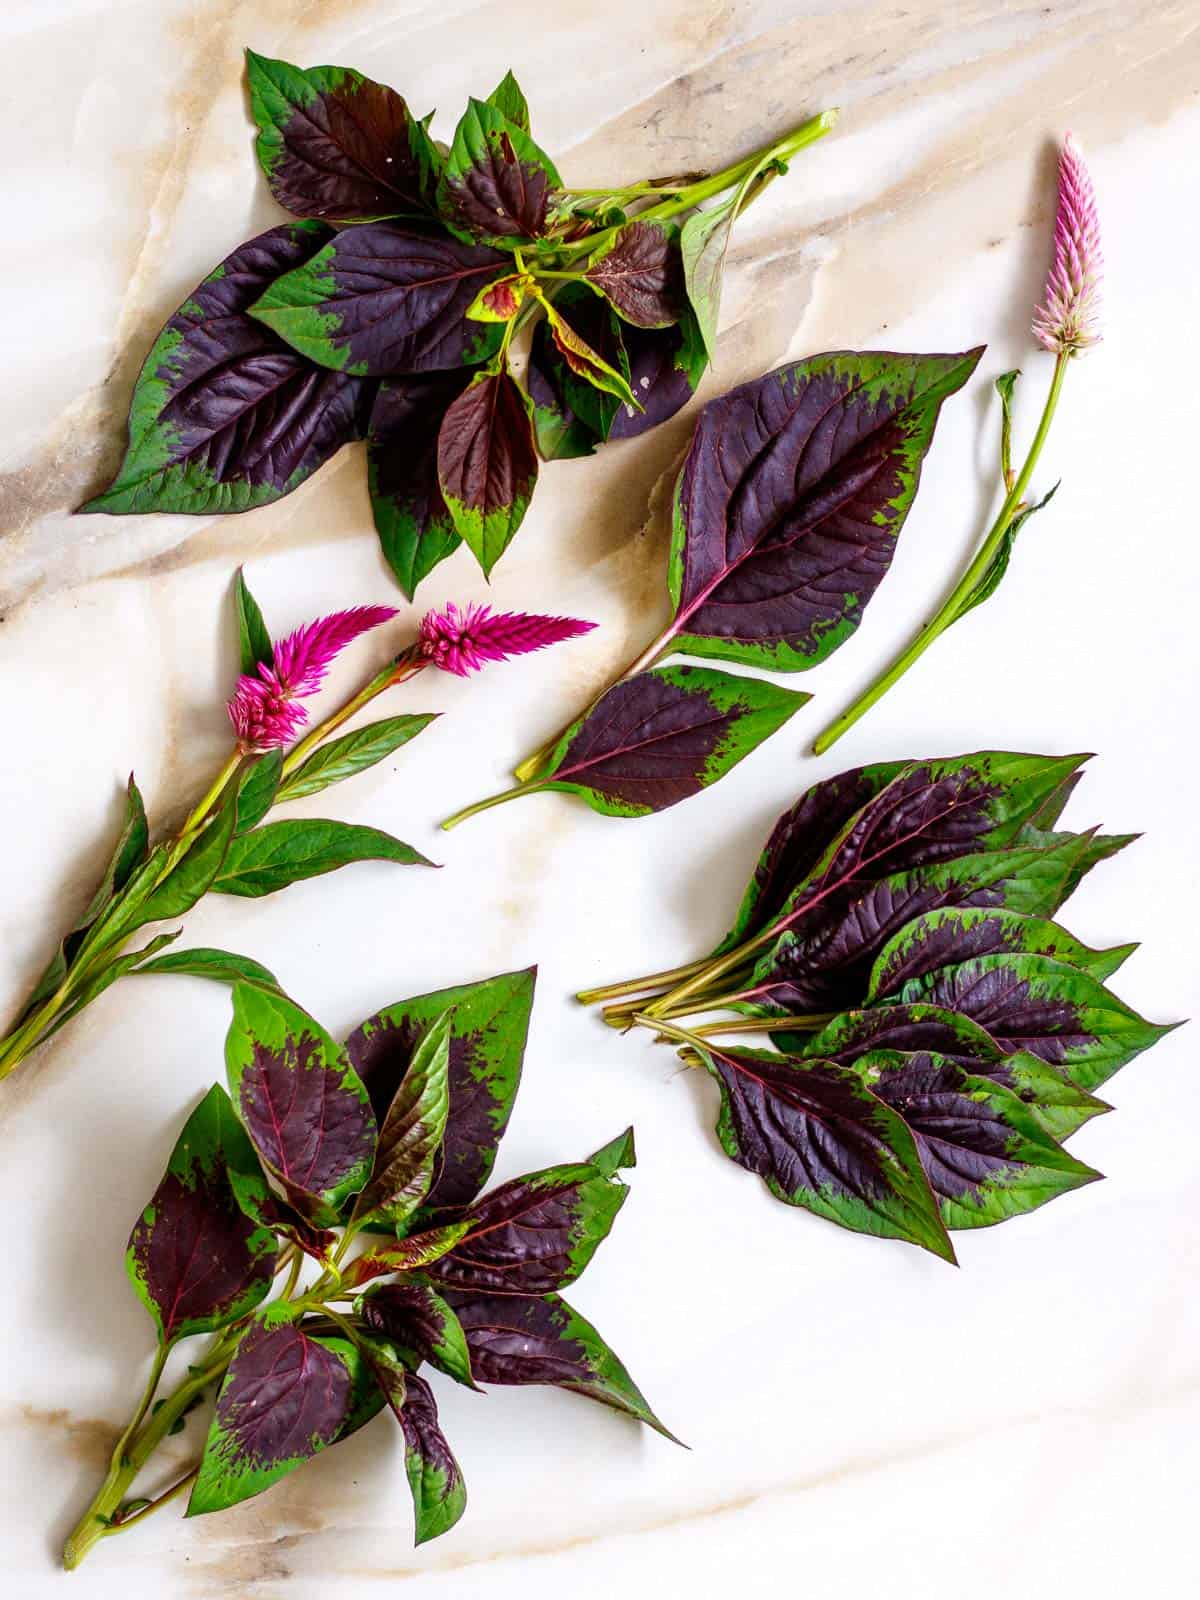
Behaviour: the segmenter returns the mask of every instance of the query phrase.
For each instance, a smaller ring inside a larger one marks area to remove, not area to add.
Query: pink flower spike
[[[395,607],[366,606],[335,613],[300,627],[273,647],[273,664],[260,663],[254,673],[241,675],[226,709],[243,751],[261,753],[290,743],[307,721],[307,711],[294,702],[318,691],[333,660],[353,639],[396,616]]]
[[[451,601],[441,612],[429,612],[420,623],[418,649],[423,657],[442,670],[464,677],[482,668],[486,663],[536,651],[558,642],[589,633],[597,624],[577,619],[518,613],[492,614],[490,607],[470,604],[461,609]]]
[[[1058,205],[1054,241],[1054,260],[1046,281],[1042,303],[1035,312],[1031,331],[1039,344],[1051,353],[1074,356],[1100,341],[1099,320],[1100,287],[1103,275],[1103,258],[1094,188],[1082,151],[1071,133],[1066,134],[1060,156]]]

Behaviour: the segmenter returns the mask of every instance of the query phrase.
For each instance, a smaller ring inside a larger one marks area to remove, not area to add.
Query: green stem
[[[708,956],[687,965],[623,982],[577,992],[575,997],[581,1004],[588,1005],[656,989],[676,983],[703,970],[712,958]]]
[[[956,619],[987,571],[1021,505],[1025,492],[1043,449],[1062,389],[1068,358],[1065,354],[1059,354],[1040,422],[1022,468],[1011,485],[999,512],[975,557],[949,596],[935,615],[883,673],[837,718],[815,740],[813,750],[818,756],[825,753],[876,704]]]
[[[414,649],[402,653],[378,672],[353,696],[341,707],[313,729],[293,747],[284,761],[281,775],[285,778],[299,767],[312,750],[365,706],[389,688],[415,675],[429,665],[425,659],[416,655]]]
[[[698,1025],[692,1031],[695,1037],[704,1038],[726,1033],[762,1033],[815,1031],[832,1021],[835,1013],[822,1014],[808,1014],[779,1017],[748,1017],[735,1020]]]
[[[647,1027],[666,1037],[697,1047],[703,1050],[707,1048],[704,1038],[698,1033],[644,1013],[636,1013],[633,1020],[636,1024]]]
[[[448,831],[467,819],[514,799],[543,789],[547,786],[542,780],[528,783],[523,783],[484,799],[462,809],[443,821],[440,826],[443,831]]]
[[[180,1496],[194,1482],[200,1471],[200,1463],[194,1467],[178,1480],[168,1489],[147,1503],[126,1515],[122,1516],[119,1511],[114,1516],[112,1525],[108,1531],[122,1531],[134,1525]]]

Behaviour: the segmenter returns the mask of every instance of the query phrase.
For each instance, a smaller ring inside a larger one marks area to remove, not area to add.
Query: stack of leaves
[[[64,1563],[74,1568],[93,1545],[189,1489],[188,1516],[220,1510],[260,1493],[388,1408],[400,1425],[419,1543],[445,1533],[464,1512],[463,1474],[440,1427],[433,1390],[419,1369],[432,1366],[462,1384],[554,1384],[597,1400],[666,1433],[620,1361],[592,1325],[559,1295],[582,1273],[627,1196],[617,1171],[635,1164],[632,1129],[587,1159],[518,1177],[482,1195],[518,1089],[535,977],[526,970],[400,1002],[368,1018],[341,1046],[309,1015],[269,984],[237,983],[226,1050],[229,1093],[215,1086],[188,1119],[152,1200],[132,1230],[127,1256],[128,1275],[157,1325],[158,1351],[142,1401],[115,1449],[108,1477],[67,1543]],[[134,1481],[155,1451],[214,1387],[215,1410],[199,1461],[154,1501],[129,1498]],[[211,1334],[176,1387],[155,1401],[167,1357],[181,1340]]]
[[[640,1023],[681,1044],[688,1064],[703,1066],[721,1086],[718,1135],[730,1159],[760,1176],[776,1197],[866,1233],[909,1240],[953,1260],[948,1230],[1005,1221],[1100,1175],[1062,1149],[1062,1141],[1107,1105],[1094,1094],[1116,1071],[1169,1030],[1143,1020],[1104,986],[1135,946],[1093,951],[1050,920],[1093,865],[1126,846],[1132,837],[1059,830],[1058,821],[1086,758],[986,752],[951,759],[890,762],[856,769],[818,783],[778,819],[730,931],[710,955],[676,970],[579,994],[584,1003],[609,1000],[605,1019],[618,1028]],[[748,1049],[716,1042],[717,1036],[769,1033],[776,1049]],[[741,1016],[684,1027],[678,1019],[719,1010]]]
[[[378,696],[430,666],[463,677],[489,662],[532,651],[587,631],[594,625],[573,619],[521,614],[492,615],[487,608],[448,606],[423,618],[417,640],[391,659],[335,711],[300,737],[309,717],[303,702],[319,690],[334,659],[351,641],[396,616],[389,606],[358,607],[317,619],[275,643],[240,571],[235,588],[241,673],[227,709],[237,741],[212,784],[175,834],[153,844],[143,799],[132,774],[128,780],[124,828],[88,907],[64,937],[0,1045],[0,1080],[125,973],[189,972],[227,979],[237,960],[217,950],[158,953],[183,931],[162,932],[131,953],[125,949],[132,937],[149,924],[179,919],[209,892],[255,898],[361,860],[432,865],[412,847],[378,829],[327,819],[264,820],[276,805],[310,797],[392,756],[434,721],[434,714],[392,716],[339,734],[338,730]],[[264,970],[253,962],[247,974],[259,978]]]
[[[371,499],[384,554],[410,599],[421,579],[464,541],[488,574],[519,527],[537,480],[539,461],[590,454],[603,441],[634,436],[673,415],[692,394],[714,350],[725,252],[736,217],[794,156],[833,126],[828,112],[726,169],[585,190],[565,189],[553,162],[531,136],[528,104],[510,72],[486,100],[470,100],[448,147],[436,141],[399,94],[351,69],[325,66],[305,70],[248,52],[248,77],[259,160],[276,201],[303,220],[274,228],[234,250],[168,321],[148,356],[132,396],[128,451],[115,479],[85,510],[122,513],[242,511],[288,494],[348,441],[366,438]],[[526,389],[512,375],[508,355],[515,331],[535,322]]]
[[[733,390],[704,407],[676,485],[667,581],[673,616],[661,633],[607,691],[557,738],[515,769],[519,785],[457,813],[444,827],[519,796],[553,790],[575,793],[603,815],[641,817],[679,803],[722,777],[811,698],[761,679],[693,666],[655,664],[674,654],[717,659],[764,670],[793,672],[819,665],[853,633],[892,560],[899,535],[915,497],[943,401],[965,385],[983,353],[976,349],[955,355],[837,352],[793,363]]]

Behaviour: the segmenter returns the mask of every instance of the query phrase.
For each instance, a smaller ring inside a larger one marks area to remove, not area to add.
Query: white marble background
[[[809,681],[817,702],[709,796],[640,824],[601,819],[562,796],[530,799],[441,837],[435,819],[503,782],[509,766],[648,636],[663,605],[661,536],[642,529],[648,494],[687,436],[687,415],[640,442],[546,470],[531,513],[489,596],[502,606],[574,612],[604,624],[585,641],[462,683],[420,680],[405,703],[449,714],[404,755],[335,792],[338,815],[392,829],[446,863],[442,874],[363,865],[257,903],[212,900],[190,918],[189,938],[259,956],[335,1031],[400,996],[537,959],[542,981],[522,1096],[499,1175],[577,1156],[633,1120],[642,1153],[629,1206],[573,1299],[601,1326],[690,1454],[556,1391],[438,1392],[472,1497],[458,1530],[414,1553],[401,1457],[385,1419],[241,1511],[187,1523],[166,1512],[61,1577],[56,1547],[87,1501],[149,1355],[150,1326],[123,1279],[121,1249],[189,1104],[221,1070],[225,992],[181,979],[118,987],[5,1087],[0,1104],[6,1222],[0,1331],[0,1567],[13,1600],[70,1592],[94,1600],[363,1600],[398,1592],[432,1600],[806,1594],[814,1599],[1185,1596],[1200,1579],[1194,1531],[1200,1394],[1195,1030],[1180,1030],[1112,1083],[1117,1113],[1083,1129],[1073,1146],[1110,1178],[1021,1221],[960,1239],[961,1270],[787,1210],[716,1151],[710,1088],[678,1075],[663,1048],[610,1036],[567,998],[577,986],[688,958],[722,930],[770,820],[808,782],[857,761],[994,746],[1099,752],[1069,817],[1147,836],[1080,890],[1066,920],[1089,941],[1143,940],[1117,985],[1130,1002],[1160,1021],[1196,1011],[1198,550],[1195,503],[1200,12],[1195,0],[910,0],[904,5],[831,0],[493,0],[8,0],[1,16],[5,182],[2,417],[0,999],[15,1001],[99,868],[130,764],[161,817],[180,807],[219,757],[232,657],[227,585],[240,560],[279,631],[323,609],[395,596],[376,549],[357,449],[278,506],[227,520],[71,518],[115,461],[132,377],[158,324],[217,259],[277,215],[255,173],[240,81],[240,48],[361,67],[450,119],[512,63],[530,95],[538,133],[576,184],[725,162],[825,104],[844,107],[843,126],[774,187],[737,238],[713,393],[780,361],[833,346],[990,347],[973,390],[948,407],[893,571],[856,638]],[[1099,188],[1109,257],[1107,344],[1073,371],[1040,479],[1063,490],[1026,536],[1000,598],[940,643],[879,711],[820,764],[804,742],[885,659],[962,560],[992,496],[996,418],[987,378],[1023,363],[1025,430],[1049,371],[1024,331],[1047,257],[1055,136],[1070,125],[1086,142]],[[464,552],[429,581],[429,602],[486,593]],[[341,683],[373,657],[364,641]]]

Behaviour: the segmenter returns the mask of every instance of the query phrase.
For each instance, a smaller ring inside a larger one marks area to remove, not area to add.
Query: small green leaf
[[[139,975],[190,975],[230,984],[244,981],[275,989],[280,989],[279,981],[272,972],[260,963],[242,955],[214,948],[196,947],[141,962],[144,951],[138,952],[139,965],[131,969]]]
[[[410,865],[432,865],[422,854],[380,830],[328,820],[312,819],[269,823],[233,840],[221,871],[211,886],[218,893],[252,897],[268,894],[293,883],[325,873],[354,862],[378,860]]]
[[[275,799],[276,804],[307,797],[373,766],[414,738],[436,719],[436,713],[399,716],[379,721],[326,743],[312,752],[295,771],[284,778]]]
[[[260,609],[246,583],[243,569],[239,566],[235,580],[235,602],[239,636],[240,670],[242,674],[253,674],[259,664],[272,666],[274,658],[272,642]]]
[[[239,834],[248,832],[260,823],[275,802],[280,783],[283,761],[283,749],[273,749],[254,759],[244,770],[238,784],[235,832]]]
[[[136,926],[149,922],[176,918],[192,908],[213,885],[229,850],[236,821],[238,794],[231,785],[216,813],[179,861],[141,903]]]

